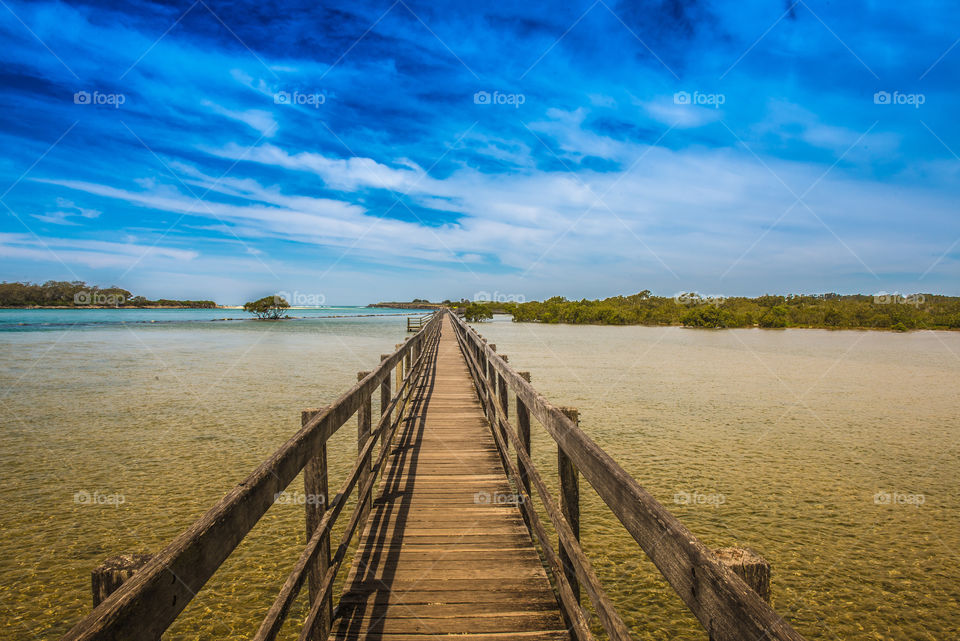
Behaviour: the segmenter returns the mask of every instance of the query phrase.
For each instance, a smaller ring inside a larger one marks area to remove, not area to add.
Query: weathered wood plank
[[[307,462],[303,472],[305,496],[309,499],[305,502],[306,518],[306,537],[308,541],[319,525],[327,508],[329,495],[326,442],[324,443],[316,455]],[[318,597],[321,581],[329,566],[330,554],[329,534],[324,534],[319,544],[320,548],[314,560],[307,567],[308,589],[309,598],[312,603]],[[306,425],[320,409],[303,410],[301,417],[302,424]],[[328,627],[332,617],[332,600],[330,600],[325,611],[325,623]],[[311,641],[322,641],[322,634],[316,634]]]
[[[579,479],[577,470],[571,459],[562,448],[558,446],[558,473],[560,485],[560,509],[563,516],[570,528],[573,538],[579,541],[580,537]],[[568,547],[561,542],[559,546],[561,560],[564,566],[564,570],[573,592],[579,602],[580,596],[580,588],[576,570],[573,565]],[[577,408],[565,407],[560,410],[566,417],[575,423],[579,422],[579,414]]]

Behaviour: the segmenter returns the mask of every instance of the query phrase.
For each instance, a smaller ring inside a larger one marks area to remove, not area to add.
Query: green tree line
[[[42,284],[11,282],[0,283],[0,307],[31,307],[35,306],[50,307],[149,307],[155,306],[197,308],[215,308],[217,303],[207,300],[179,300],[165,299],[151,300],[141,296],[135,296],[129,291],[115,286],[103,288],[80,281],[48,281]]]
[[[793,327],[812,328],[874,328],[898,330],[960,328],[960,297],[925,294],[907,296],[893,295],[846,295],[832,294],[743,297],[705,298],[693,293],[672,297],[655,296],[646,290],[630,296],[618,296],[600,300],[569,300],[563,297],[520,303],[472,303],[491,306],[491,311],[511,314],[515,322],[621,325],[676,325],[715,328],[758,327],[777,328]]]

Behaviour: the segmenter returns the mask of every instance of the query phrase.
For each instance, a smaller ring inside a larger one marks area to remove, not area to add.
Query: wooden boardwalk
[[[299,641],[332,639],[490,641],[594,640],[596,624],[610,641],[629,641],[636,638],[611,600],[580,543],[580,485],[585,484],[600,497],[714,641],[804,641],[768,603],[770,568],[759,555],[735,548],[713,552],[579,428],[576,409],[556,407],[531,385],[529,373],[515,371],[501,353],[446,307],[421,321],[421,328],[370,371],[359,372],[357,383],[323,408],[303,410],[300,429],[184,532],[155,554],[125,554],[109,559],[94,572],[95,609],[62,637],[62,641],[157,641],[297,476],[303,477],[305,496],[325,499],[305,503],[307,539],[251,641],[277,641],[302,590],[308,594],[309,614],[297,624]],[[327,474],[327,441],[356,416],[357,462],[335,490]],[[556,443],[557,468],[544,470],[560,482],[557,497],[531,459],[531,419]],[[333,598],[338,572],[351,563],[340,600]],[[373,395],[379,395],[381,416],[373,420]],[[642,603],[629,604],[642,619]],[[343,528],[333,529],[342,515],[347,521]]]
[[[423,386],[414,393],[411,416],[395,440],[331,629],[331,639],[367,639],[400,640],[433,638],[527,640],[569,639],[553,590],[516,505],[509,502],[512,492],[449,317],[444,319],[437,357]]]

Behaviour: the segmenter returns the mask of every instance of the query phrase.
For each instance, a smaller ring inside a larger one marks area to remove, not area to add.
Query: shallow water
[[[808,639],[945,639],[960,629],[960,508],[957,501],[960,333],[910,333],[734,330],[702,331],[675,328],[542,326],[498,320],[479,328],[518,369],[531,371],[534,385],[557,404],[579,407],[582,427],[709,546],[751,546],[773,563],[773,604]],[[298,428],[300,409],[332,401],[406,335],[403,317],[317,319],[282,322],[77,324],[0,333],[0,608],[0,637],[15,639],[57,638],[90,609],[89,571],[105,557],[123,551],[156,551],[202,514]],[[164,639],[249,638],[303,545],[303,507],[275,505]],[[704,633],[605,506],[583,486],[583,543],[638,639],[704,639]],[[355,453],[353,422],[336,434],[330,448],[331,486],[342,480]],[[554,484],[556,452],[541,429],[534,429],[534,453],[548,483]]]

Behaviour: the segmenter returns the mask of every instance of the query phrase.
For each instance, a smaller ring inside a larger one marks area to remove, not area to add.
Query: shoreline
[[[262,319],[250,316],[197,319],[166,319],[162,320],[150,319],[126,321],[104,321],[88,323],[85,325],[96,326],[123,325],[136,324],[156,325],[175,324],[195,324],[217,322],[274,322],[298,320],[315,320],[392,317],[406,317],[416,315],[409,313],[368,313],[366,314],[338,314],[311,316],[288,316],[276,319]],[[5,327],[32,327],[39,326],[50,327],[73,326],[77,323],[59,322],[17,322],[15,323],[0,323],[0,332],[3,332]]]
[[[531,324],[551,326],[586,327],[629,327],[674,328],[693,330],[715,331],[734,330],[751,330],[755,329],[776,331],[795,330],[853,331],[867,331],[890,332],[903,334],[920,331],[944,331],[951,332],[960,331],[960,328],[942,327],[927,327],[909,328],[905,330],[896,330],[891,327],[873,327],[867,326],[843,327],[808,325],[800,325],[785,327],[763,327],[757,324],[739,327],[704,327],[679,324],[656,324],[634,323],[621,324],[603,323],[552,323],[536,320],[530,320],[514,321],[510,321],[519,324]],[[495,316],[510,316],[510,314],[495,314]],[[479,323],[468,323],[472,325],[483,325],[483,321]]]
[[[134,306],[130,305],[120,306],[99,306],[95,305],[73,306],[0,306],[0,310],[32,310],[36,309],[53,310],[83,310],[96,309],[119,310],[130,309],[134,310],[151,309],[202,310],[231,309],[242,309],[242,306],[193,307],[187,306],[165,306],[161,305],[153,306]]]
[[[193,310],[243,310],[243,305],[220,305],[212,307],[171,306],[167,305],[145,306],[136,306],[132,305],[116,306],[82,305],[84,306],[28,305],[30,306],[0,306],[0,310],[32,310],[36,309],[63,310],[88,310],[92,309],[123,310],[128,309],[132,310],[155,309]],[[378,305],[353,306],[349,305],[333,305],[331,306],[317,307],[303,306],[299,307],[295,306],[287,308],[293,310],[313,310],[349,308],[364,309],[376,308],[415,311],[434,311],[439,308],[421,307],[409,307]]]

